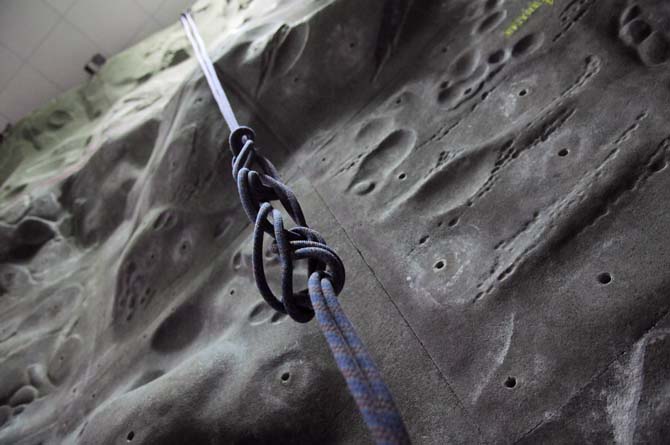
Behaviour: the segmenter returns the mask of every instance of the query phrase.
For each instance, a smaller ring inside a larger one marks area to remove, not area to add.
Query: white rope
[[[239,125],[225,92],[217,75],[210,57],[208,56],[206,48],[195,23],[189,12],[181,13],[180,20],[184,28],[186,34],[194,50],[197,59],[205,76],[219,109],[225,120],[231,132],[239,127]]]

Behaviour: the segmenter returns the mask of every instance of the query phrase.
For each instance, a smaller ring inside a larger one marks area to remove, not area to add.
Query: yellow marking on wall
[[[530,2],[527,7],[522,10],[520,15],[516,18],[513,21],[504,31],[504,35],[507,37],[511,36],[523,26],[528,20],[541,6],[546,5],[553,5],[554,0],[535,0]]]

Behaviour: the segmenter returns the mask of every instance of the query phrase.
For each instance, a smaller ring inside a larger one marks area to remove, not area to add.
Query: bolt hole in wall
[[[515,377],[510,377],[512,376],[508,377],[507,378],[504,383],[504,386],[511,389],[515,387],[516,387],[517,382]]]
[[[662,159],[660,159],[655,161],[649,166],[649,170],[653,172],[658,172],[662,170],[666,166],[666,162]]]
[[[402,172],[404,173],[400,173],[398,177],[399,180],[403,180],[406,179],[407,176],[406,173]]]
[[[526,89],[522,89],[524,90],[519,91],[518,95],[521,97],[525,96],[529,93],[528,92]]]
[[[443,260],[438,260],[434,265],[434,269],[437,271],[444,269],[446,262]]]
[[[290,379],[290,373],[288,372],[284,372],[281,376],[280,378],[283,383],[287,383]]]
[[[503,50],[499,50],[489,55],[488,62],[491,64],[496,64],[502,62],[505,56],[505,51]]]
[[[569,150],[564,148],[558,151],[558,156],[563,157],[567,156],[567,155],[569,152]]]
[[[600,273],[597,277],[598,282],[603,285],[605,285],[609,284],[612,280],[612,278],[610,274],[605,272],[604,273]]]
[[[130,431],[127,435],[127,441],[129,442],[133,440],[135,435],[134,431]]]

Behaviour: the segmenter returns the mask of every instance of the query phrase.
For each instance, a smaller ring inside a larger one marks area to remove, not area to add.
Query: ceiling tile
[[[101,48],[106,56],[110,56],[126,48],[132,36],[136,34],[148,17],[147,13],[132,0],[117,0],[113,1],[103,0],[78,0],[66,14],[66,18]]]
[[[142,26],[138,32],[135,36],[133,36],[131,44],[134,44],[140,41],[161,30],[164,27],[154,19],[150,17]]]
[[[137,3],[146,11],[151,14],[153,14],[159,7],[163,2],[165,0],[136,0]]]
[[[4,115],[12,121],[15,122],[26,115],[38,106],[42,105],[59,93],[58,88],[41,75],[37,70],[26,64],[19,71],[8,84],[0,93],[0,113]]]
[[[165,0],[154,14],[155,19],[164,26],[168,26],[178,21],[179,19],[179,15],[193,4],[193,0]]]
[[[38,70],[50,80],[58,85],[63,89],[68,89],[86,80],[88,76],[83,68],[93,55],[99,51],[88,38],[66,21],[61,21],[29,60],[30,64]]]
[[[1,0],[0,5],[0,43],[21,57],[28,58],[39,45],[59,19],[59,14],[42,1],[34,0]]]
[[[4,47],[0,45],[0,91],[19,69],[21,66],[22,62],[20,58]]]
[[[75,0],[44,0],[61,14],[65,14],[70,7],[71,7]]]

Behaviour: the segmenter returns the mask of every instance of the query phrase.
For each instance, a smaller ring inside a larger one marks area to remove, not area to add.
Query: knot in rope
[[[344,265],[335,251],[328,246],[320,234],[307,226],[301,206],[290,188],[283,183],[274,165],[256,151],[254,131],[247,127],[238,127],[232,131],[229,140],[233,156],[232,169],[243,208],[249,219],[254,225],[252,263],[256,285],[265,301],[274,309],[288,315],[297,322],[305,323],[315,316],[351,393],[376,443],[380,445],[409,445],[409,437],[391,394],[373,361],[338,302],[337,296],[344,286],[345,276]],[[268,286],[263,263],[264,238],[267,233],[272,239],[272,250],[278,255],[281,271],[281,299],[277,298]],[[293,289],[293,260],[304,260],[308,262],[308,288],[295,293]],[[272,201],[279,201],[296,225],[290,229],[285,228],[282,213],[271,205]]]
[[[335,294],[339,294],[345,283],[345,268],[337,253],[329,247],[319,233],[308,227],[301,207],[291,189],[282,182],[274,165],[255,150],[253,130],[247,127],[239,127],[231,133],[229,142],[233,154],[232,169],[243,208],[249,219],[254,225],[252,262],[255,281],[261,295],[272,308],[289,316],[296,321],[303,323],[311,320],[314,316],[314,311],[309,295],[309,288],[294,292],[293,286],[293,260],[307,260],[308,267],[307,278],[318,272],[320,276],[329,280],[332,284]],[[277,298],[267,283],[263,262],[264,238],[265,233],[272,238],[272,250],[278,255],[281,272],[281,299]],[[285,228],[282,213],[271,205],[271,201],[279,201],[296,225],[290,229]],[[258,171],[251,168],[254,164],[258,167]]]

